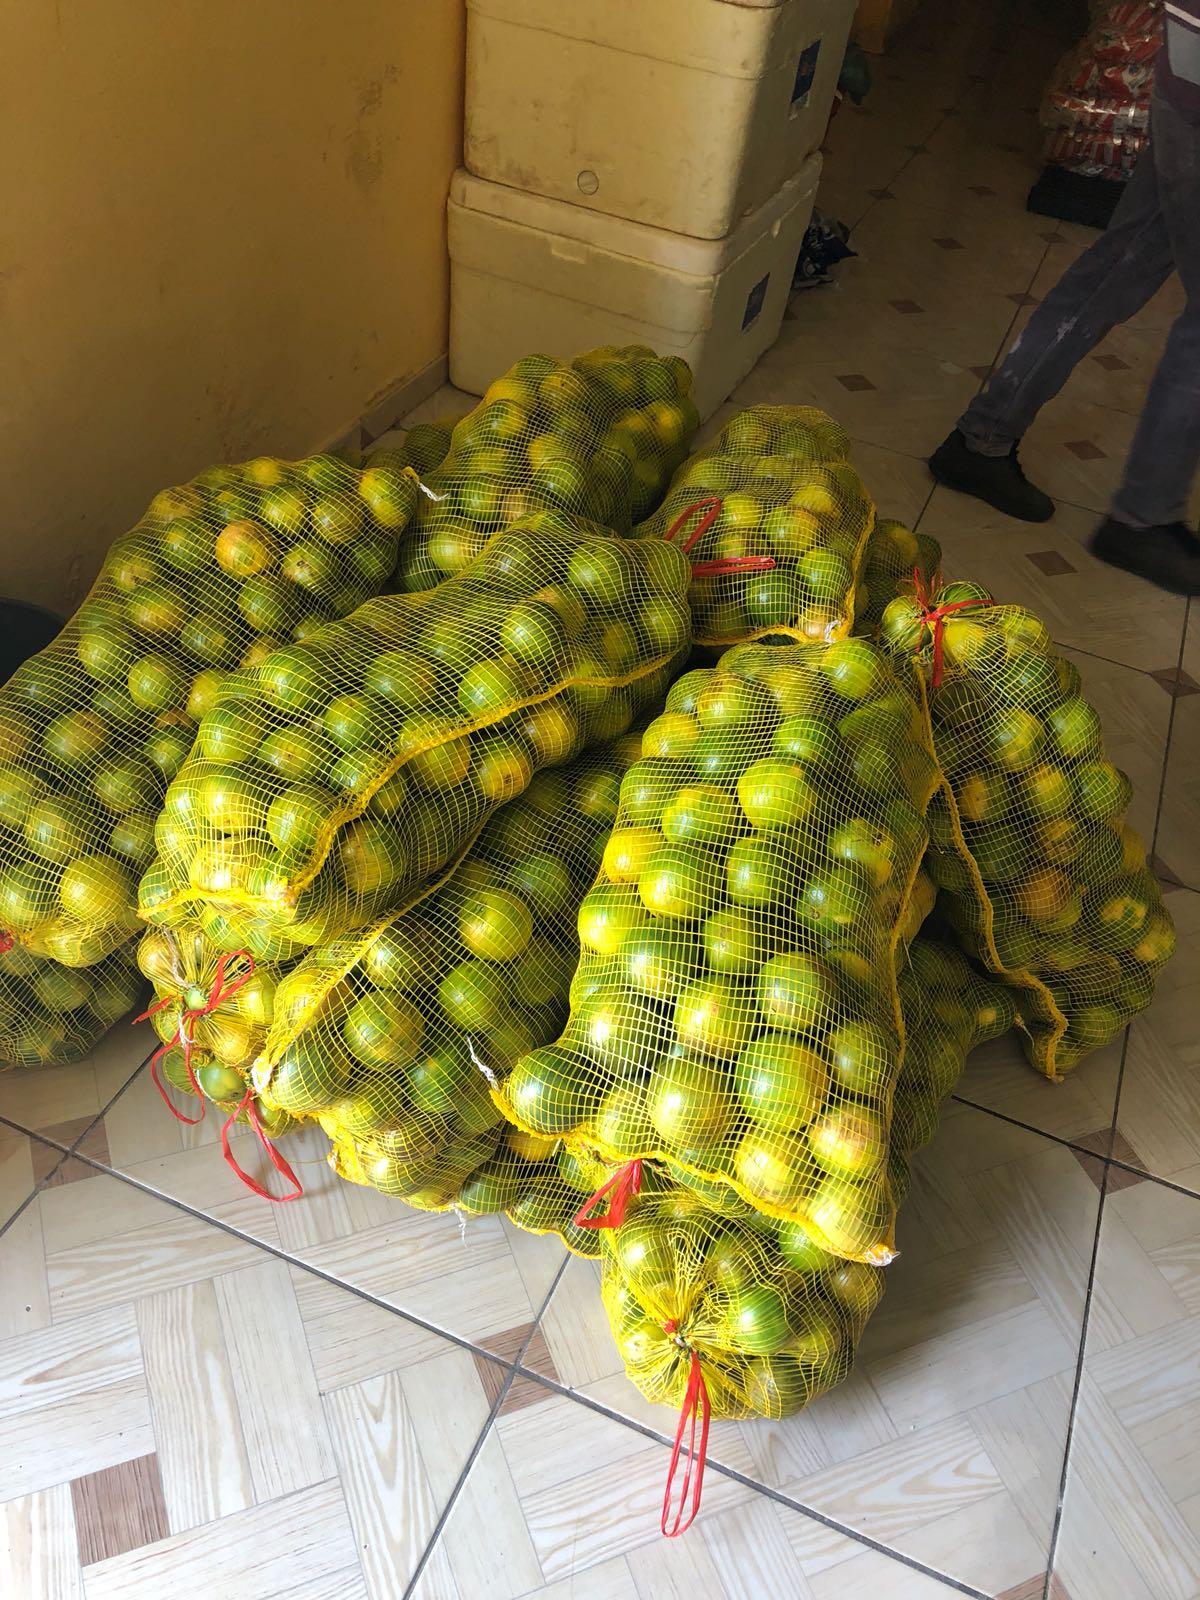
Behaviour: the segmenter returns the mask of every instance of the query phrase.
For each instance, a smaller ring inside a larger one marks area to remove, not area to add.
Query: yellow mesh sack
[[[601,1250],[598,1234],[579,1225],[574,1218],[598,1180],[593,1170],[583,1179],[576,1160],[558,1140],[539,1140],[503,1123],[472,1140],[461,1140],[444,1148],[435,1183],[401,1196],[419,1209],[453,1210],[465,1216],[506,1215],[527,1232],[556,1236],[576,1256],[598,1260]],[[330,1165],[344,1180],[390,1192],[379,1172],[386,1169],[386,1153],[377,1137],[358,1138],[340,1131],[331,1138]]]
[[[690,594],[698,643],[717,646],[756,639],[833,640],[850,631],[862,553],[874,519],[874,506],[849,461],[849,437],[822,411],[807,407],[763,405],[735,415],[713,442],[678,468],[662,507],[634,530],[637,537],[680,541],[697,565]]]
[[[137,879],[153,857],[156,813],[227,668],[260,659],[381,591],[394,566],[398,539],[416,504],[416,475],[382,466],[361,470],[330,454],[292,463],[267,458],[209,470],[187,485],[160,492],[136,527],[113,544],[90,594],[62,633],[0,688],[0,928],[33,953],[78,968],[99,961],[137,932]]]
[[[364,454],[363,466],[396,470],[412,469],[420,476],[425,476],[440,467],[450,449],[453,430],[460,419],[456,417],[444,417],[416,423],[407,428],[398,442],[370,447]]]
[[[195,914],[198,906],[219,913],[254,954],[256,939],[318,945],[400,906],[461,854],[496,807],[524,791],[534,774],[628,728],[641,709],[659,700],[689,638],[686,558],[667,545],[624,543],[560,513],[532,513],[497,538],[469,569],[430,592],[377,598],[346,619],[230,677],[199,727],[195,750],[171,784],[156,832],[160,855],[141,882],[141,912],[156,924]]]
[[[571,991],[572,1017],[558,1042],[524,1056],[498,1092],[507,1116],[524,1129],[591,1147],[609,1161],[657,1158],[706,1180],[725,1182],[765,1214],[804,1223],[837,1255],[884,1262],[892,1251],[893,1210],[886,1183],[892,1098],[903,1042],[896,987],[896,952],[912,929],[913,901],[927,839],[924,816],[937,781],[919,675],[864,639],[823,645],[746,645],[726,652],[717,667],[685,673],[643,736],[643,755],[622,780],[621,807],[598,879],[579,910],[581,958]]]
[[[85,969],[71,969],[15,944],[0,952],[0,1068],[70,1063],[82,1059],[115,1022],[131,1010],[140,998],[143,986],[133,958],[133,945],[120,946],[103,960]]]
[[[469,566],[493,535],[532,510],[552,508],[581,516],[622,535],[654,509],[699,423],[691,395],[691,372],[679,358],[658,358],[647,346],[603,347],[567,362],[540,355],[525,356],[491,385],[478,406],[456,424],[449,456],[427,479],[415,525],[400,554],[398,585],[407,592],[427,589]]]
[[[275,991],[287,968],[279,963],[256,962],[246,951],[230,952],[218,950],[197,923],[178,928],[148,928],[137,947],[137,962],[142,974],[150,980],[155,998],[146,1014],[163,1046],[150,1061],[151,1077],[163,1094],[160,1070],[174,1087],[201,1099],[194,1118],[181,1113],[168,1096],[162,1094],[169,1111],[181,1121],[200,1122],[209,1101],[228,1112],[243,1101],[254,1061],[265,1044],[274,1013]],[[263,1107],[258,1108],[276,1132],[279,1120]]]
[[[1130,796],[1129,779],[1106,759],[1099,716],[1083,694],[1075,665],[1058,655],[1043,623],[1027,609],[995,604],[988,591],[972,584],[949,584],[932,595],[899,596],[885,609],[881,637],[898,656],[918,655],[927,673],[935,748],[948,786],[931,813],[930,872],[939,884],[946,912],[973,957],[1020,987],[1018,1007],[1030,1060],[1046,1075],[1060,1078],[1085,1054],[1105,1043],[1151,1001],[1158,971],[1174,949],[1174,929],[1139,838],[1123,820]]]
[[[911,588],[913,573],[917,572],[926,586],[936,585],[936,576],[941,571],[942,553],[940,543],[929,535],[913,532],[896,519],[877,518],[865,548],[855,619],[855,633],[877,633],[885,607],[905,587]]]
[[[840,1259],[826,1251],[802,1223],[765,1217],[725,1191],[720,1211],[710,1208],[714,1194],[699,1193],[658,1170],[646,1169],[640,1194],[630,1200],[620,1229],[602,1234],[602,1298],[627,1374],[649,1401],[681,1408],[663,1507],[663,1533],[682,1533],[699,1509],[709,1419],[790,1416],[848,1376],[863,1328],[884,1291],[883,1269]],[[908,1049],[896,1086],[896,1101],[905,1106],[904,1133],[894,1144],[889,1161],[898,1194],[907,1193],[909,1155],[933,1134],[941,1102],[954,1086],[970,1048],[1012,1024],[1012,997],[1004,987],[973,972],[957,950],[921,936],[911,945],[900,980]],[[676,1474],[688,1429],[686,1472],[672,1516]]]
[[[565,1020],[579,904],[595,875],[616,810],[621,775],[637,754],[637,737],[610,742],[534,779],[523,794],[495,813],[456,870],[416,904],[353,934],[322,944],[281,980],[275,994],[273,1023],[254,1069],[254,1085],[267,1102],[295,1115],[317,1117],[357,1179],[428,1209],[456,1204],[463,1185],[478,1171],[478,1198],[464,1208],[481,1210],[503,1128],[489,1087],[525,1051],[556,1038]],[[507,1154],[549,1156],[549,1143],[511,1130],[508,1145],[500,1143],[505,1193],[515,1172]]]

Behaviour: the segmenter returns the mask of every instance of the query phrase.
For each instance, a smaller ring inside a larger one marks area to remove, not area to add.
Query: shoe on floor
[[[1053,500],[1028,481],[1020,465],[1016,443],[1006,456],[986,456],[970,449],[961,431],[956,428],[928,461],[930,469],[937,481],[957,491],[979,498],[1007,515],[1026,522],[1041,522],[1051,519],[1055,509]]]
[[[1089,547],[1095,556],[1108,564],[1139,576],[1167,591],[1188,596],[1200,595],[1200,541],[1182,521],[1139,530],[1110,517],[1103,520],[1092,536]]]

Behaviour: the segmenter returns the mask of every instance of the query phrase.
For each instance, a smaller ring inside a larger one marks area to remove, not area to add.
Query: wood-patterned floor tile
[[[256,1506],[83,1569],[85,1600],[161,1600],[165,1593],[204,1595],[205,1600],[244,1600],[249,1593],[259,1600],[291,1600],[297,1592],[307,1597],[339,1595],[340,1574],[357,1569],[357,1551],[340,1484],[333,1479],[275,1502]]]
[[[65,1482],[0,1504],[0,1594],[19,1600],[82,1600],[82,1583],[70,1483]]]
[[[255,1503],[269,1502],[333,1476],[334,1459],[301,1318],[286,1263],[265,1259],[255,1265],[217,1277],[214,1285]],[[288,1354],[284,1366],[264,1362],[264,1330],[272,1347]]]
[[[86,1567],[156,1542],[168,1535],[169,1527],[157,1456],[152,1453],[72,1480],[71,1489],[80,1565]]]
[[[900,1256],[888,1269],[888,1291],[864,1333],[855,1370],[843,1386],[787,1421],[714,1425],[711,1454],[819,1511],[965,1582],[998,1590],[1046,1569],[1100,1193],[1068,1149],[1034,1132],[960,1104],[947,1107],[937,1139],[915,1161],[913,1189],[899,1219]],[[596,1298],[594,1268],[572,1261],[558,1286],[541,1324],[560,1380],[637,1421],[670,1433],[674,1418],[647,1404],[621,1375],[620,1361]],[[541,1440],[552,1439],[566,1471],[574,1461],[606,1471],[604,1419],[576,1418],[562,1441],[547,1431],[541,1404],[502,1420],[502,1436],[520,1441],[510,1456],[519,1493],[526,1494],[527,1476],[556,1470],[540,1457]],[[820,1523],[803,1524],[802,1553],[810,1576],[844,1557]],[[969,1539],[954,1534],[955,1518],[973,1527]],[[1109,1306],[1110,1336],[1126,1326]]]
[[[211,1280],[203,1279],[141,1298],[135,1309],[151,1402],[169,1531],[176,1534],[255,1504],[255,1486],[244,1438],[231,1355],[224,1336],[216,1289]]]
[[[1135,1327],[1123,1342],[1087,1348],[1068,1473],[1057,1569],[1069,1594],[1111,1600],[1191,1600],[1200,1590],[1200,1534],[1191,1511],[1200,1487],[1200,1307],[1185,1308],[1173,1294],[1172,1264],[1183,1248],[1194,1255],[1200,1248],[1200,1199],[1181,1196],[1150,1182],[1111,1197],[1106,1207],[1096,1266],[1096,1284],[1127,1304],[1153,1296],[1153,1275],[1161,1273],[1158,1300],[1188,1314],[1159,1315],[1157,1326]],[[1141,1254],[1130,1256],[1135,1233]]]
[[[372,1600],[384,1600],[403,1591],[432,1532],[439,1509],[428,1484],[399,1373],[391,1373],[344,1388],[325,1397],[325,1407],[350,1521],[361,1555],[366,1591]]]

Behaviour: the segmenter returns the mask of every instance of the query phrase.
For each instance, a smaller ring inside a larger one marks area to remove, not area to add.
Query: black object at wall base
[[[1030,212],[1093,227],[1102,230],[1107,227],[1124,187],[1123,181],[1077,173],[1050,162],[1032,187],[1027,198],[1027,208]]]

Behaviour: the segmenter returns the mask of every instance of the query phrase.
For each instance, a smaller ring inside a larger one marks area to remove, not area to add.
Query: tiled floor
[[[750,400],[819,402],[845,421],[879,506],[938,535],[951,572],[979,578],[1045,616],[1102,710],[1111,750],[1137,781],[1136,819],[1153,843],[1181,941],[1152,1010],[1059,1088],[1035,1077],[1008,1040],[979,1051],[917,1170],[888,1287],[849,1382],[791,1422],[717,1425],[701,1519],[682,1541],[664,1542],[657,1529],[672,1417],[647,1406],[620,1373],[589,1266],[500,1222],[424,1215],[334,1180],[316,1143],[291,1142],[305,1198],[274,1208],[245,1191],[222,1160],[214,1122],[187,1130],[164,1114],[143,1067],[145,1028],[112,1035],[84,1066],[0,1078],[0,1595],[18,1600],[157,1600],[169,1591],[254,1600],[499,1600],[534,1594],[574,1600],[656,1600],[673,1595],[810,1600],[947,1600],[956,1592],[1015,1600],[1197,1600],[1200,1580],[1200,1062],[1195,1023],[1200,933],[1200,623],[1179,602],[1097,565],[1084,540],[1112,485],[1174,298],[1171,288],[1082,367],[1028,440],[1029,471],[1063,498],[1053,523],[1029,529],[933,486],[922,461],[1087,233],[1026,214],[1022,199],[1035,170],[1032,108],[1059,41],[1038,31],[1038,6],[927,0],[926,18],[879,73],[866,109],[839,117],[821,203],[852,221],[861,258],[842,268],[837,286],[798,297],[780,341],[717,419]],[[454,409],[446,391],[421,410]]]

